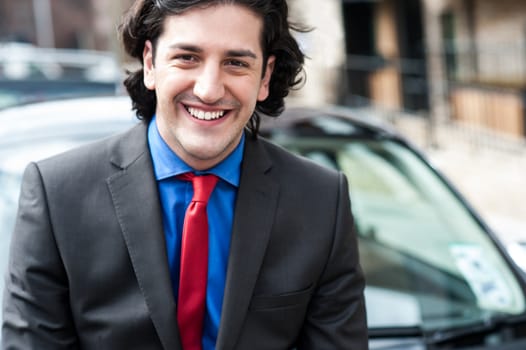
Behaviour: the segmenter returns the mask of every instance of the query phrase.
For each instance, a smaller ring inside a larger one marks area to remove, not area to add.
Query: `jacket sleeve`
[[[24,174],[16,223],[12,238],[3,299],[2,349],[8,350],[19,349],[76,349],[77,343],[69,303],[67,276],[63,266],[53,234],[53,226],[48,210],[45,190],[40,173],[36,164],[29,164]]]
[[[351,209],[347,181],[344,175],[339,173],[339,190],[333,237],[332,248],[329,259],[326,265],[319,285],[310,303],[306,321],[301,334],[298,346],[298,350],[327,349],[368,350],[368,338],[364,294],[365,280],[359,261],[357,239]]]

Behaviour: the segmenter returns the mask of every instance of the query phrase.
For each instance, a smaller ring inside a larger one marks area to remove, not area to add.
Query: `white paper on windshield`
[[[505,309],[511,307],[513,302],[513,297],[505,282],[498,271],[484,255],[482,247],[472,244],[451,244],[450,251],[458,268],[470,286],[476,297],[480,307],[488,309]]]

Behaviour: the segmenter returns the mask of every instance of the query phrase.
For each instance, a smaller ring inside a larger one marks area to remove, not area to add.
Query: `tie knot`
[[[197,202],[202,202],[207,203],[210,196],[218,181],[218,177],[212,174],[198,175],[191,173],[184,173],[178,177],[187,181],[191,181],[193,186],[194,193],[192,201]]]

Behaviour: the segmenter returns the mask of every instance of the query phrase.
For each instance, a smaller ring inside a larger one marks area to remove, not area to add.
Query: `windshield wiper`
[[[430,332],[425,332],[425,341],[427,345],[438,347],[460,343],[479,344],[484,342],[489,335],[494,336],[491,342],[500,343],[526,335],[526,314],[514,315],[498,314],[487,318],[483,319],[476,323],[467,326],[452,328]],[[523,327],[519,333],[518,329],[519,327]]]
[[[420,338],[424,336],[424,332],[420,326],[401,326],[399,327],[375,327],[369,328],[368,333],[370,338],[380,339],[381,338],[413,338],[417,337]]]

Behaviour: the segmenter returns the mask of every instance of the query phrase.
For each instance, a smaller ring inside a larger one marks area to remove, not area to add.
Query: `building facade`
[[[20,41],[30,43],[36,46],[48,48],[73,48],[104,51],[115,49],[116,31],[116,25],[124,10],[131,4],[132,0],[107,1],[101,0],[21,0],[0,0],[0,41]]]
[[[436,97],[435,112],[444,117],[504,134],[523,138],[525,134],[526,66],[526,2],[511,0],[465,0],[461,1],[447,0],[426,0],[425,4],[429,35],[428,42],[429,49],[428,60],[432,62],[434,89],[433,93]]]

